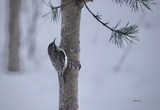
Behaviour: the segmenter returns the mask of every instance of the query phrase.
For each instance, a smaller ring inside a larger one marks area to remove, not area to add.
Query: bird
[[[67,67],[67,57],[66,53],[63,48],[61,48],[55,44],[56,38],[52,41],[54,42],[51,42],[48,46],[48,54],[50,58],[52,64],[56,71],[60,77],[64,77],[64,72]]]

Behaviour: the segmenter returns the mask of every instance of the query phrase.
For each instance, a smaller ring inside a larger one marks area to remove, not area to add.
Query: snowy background
[[[140,39],[140,42],[135,42],[138,44],[131,47],[126,45],[124,49],[120,49],[109,42],[111,32],[96,21],[85,8],[82,10],[80,38],[81,44],[81,52],[80,56],[82,66],[79,77],[79,110],[160,110],[160,42],[160,0],[155,0],[157,5],[152,6],[153,12],[146,10],[143,12],[135,13],[130,11],[129,7],[120,6],[110,0],[103,0],[97,1],[96,0],[92,3],[88,3],[88,5],[95,13],[99,12],[103,15],[102,19],[107,22],[110,21],[110,26],[114,26],[121,18],[122,26],[129,22],[132,24],[137,23],[140,27],[140,32],[138,35]],[[31,60],[28,59],[26,45],[26,28],[28,25],[27,21],[29,17],[25,6],[22,7],[21,16],[21,67],[21,71],[16,73],[10,73],[6,70],[7,66],[7,49],[3,46],[7,46],[7,26],[8,18],[7,14],[8,10],[8,2],[5,0],[0,0],[0,52],[0,110],[57,110],[58,106],[58,85],[57,74],[52,66],[47,54],[47,45],[57,36],[57,45],[60,41],[60,19],[58,24],[54,24],[50,22],[50,16],[41,17],[49,11],[49,8],[40,0],[41,8],[39,17],[37,22],[36,45],[36,58]],[[115,71],[115,68],[121,57],[129,48],[130,50],[128,56],[119,71]],[[59,5],[60,1],[54,0],[55,5]],[[31,4],[31,0],[26,1],[26,4]],[[31,8],[28,12],[32,12]]]

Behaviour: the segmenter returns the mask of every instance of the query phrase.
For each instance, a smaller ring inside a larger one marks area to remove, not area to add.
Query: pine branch
[[[59,11],[60,8],[65,6],[71,3],[72,2],[74,1],[72,0],[67,3],[63,5],[61,5],[54,7],[51,2],[50,0],[49,1],[47,4],[44,0],[43,3],[48,6],[51,10],[46,14],[41,17],[44,17],[50,14],[51,14],[51,20],[49,20],[54,22],[54,23],[58,21],[60,14],[60,9]]]
[[[139,41],[139,39],[137,38],[138,37],[132,34],[137,34],[139,30],[138,31],[138,26],[135,24],[129,26],[129,23],[128,23],[123,27],[122,27],[119,29],[116,28],[119,26],[119,25],[121,21],[119,21],[115,27],[114,26],[112,32],[109,42],[115,43],[114,44],[121,48],[124,47],[124,40],[127,44],[131,43],[136,44],[132,41],[134,40]]]
[[[112,31],[111,38],[110,36],[109,42],[111,42],[118,46],[119,47],[123,47],[124,42],[124,40],[127,44],[132,43],[136,44],[132,41],[135,40],[140,40],[133,34],[137,34],[139,30],[138,31],[138,26],[135,24],[129,26],[129,23],[126,24],[126,26],[122,27],[119,29],[117,29],[117,28],[121,22],[121,21],[118,22],[115,27],[112,28],[108,26],[109,22],[106,22],[106,23],[101,20],[101,14],[100,16],[98,12],[96,16],[89,8],[85,2],[84,3],[84,4],[86,8],[94,18],[104,26],[110,30]]]
[[[153,2],[155,0],[111,0],[114,1],[118,4],[120,4],[120,7],[123,3],[124,4],[130,7],[132,9],[130,10],[136,12],[139,11],[141,9],[143,12],[143,6],[148,9],[152,11],[152,8],[151,10],[150,5],[156,4],[157,3]]]

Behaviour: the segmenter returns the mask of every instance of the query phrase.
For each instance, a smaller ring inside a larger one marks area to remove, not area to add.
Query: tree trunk
[[[8,70],[11,71],[18,71],[19,69],[19,39],[20,35],[19,22],[19,14],[20,10],[21,0],[10,0],[9,11],[9,54],[8,58],[9,56],[8,63]]]
[[[65,51],[67,55],[68,59],[68,65],[65,72],[64,73],[65,82],[64,86],[61,85],[63,85],[61,81],[59,79],[59,86],[60,84],[59,91],[59,110],[78,110],[78,80],[79,70],[81,66],[80,63],[79,59],[80,47],[79,33],[80,31],[80,22],[82,5],[84,4],[80,3],[77,3],[73,2],[65,6],[63,6],[65,4],[71,1],[69,0],[62,0],[61,3],[62,8],[61,9],[62,21],[61,26],[61,45],[60,45]]]

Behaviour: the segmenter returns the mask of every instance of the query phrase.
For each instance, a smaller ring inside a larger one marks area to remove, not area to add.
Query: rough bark
[[[9,52],[8,59],[9,57],[8,62],[8,70],[11,71],[18,71],[19,69],[19,41],[20,35],[19,20],[19,16],[20,8],[21,0],[10,0],[9,11]]]
[[[84,4],[80,3],[76,3],[75,2],[68,4],[68,5],[61,8],[62,21],[61,26],[61,45],[60,45],[65,51],[67,55],[68,59],[68,65],[65,72],[64,71],[65,85],[63,86],[62,87],[63,83],[60,79],[59,81],[59,86],[60,84],[59,91],[59,110],[78,110],[78,78],[80,66],[79,56],[80,50],[80,41],[79,37],[80,27],[80,22],[82,5]],[[71,1],[69,0],[62,0],[61,4],[62,6],[67,3]]]

